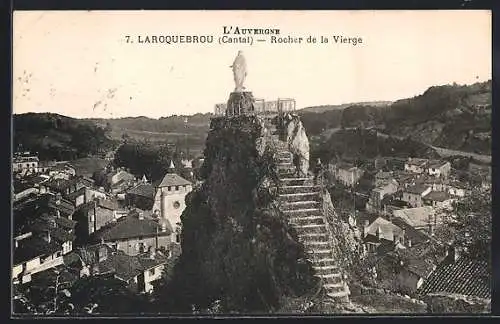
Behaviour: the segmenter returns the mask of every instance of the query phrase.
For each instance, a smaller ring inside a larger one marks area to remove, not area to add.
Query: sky
[[[13,19],[13,113],[50,112],[78,118],[115,118],[141,116],[154,118],[212,112],[215,104],[226,102],[235,85],[230,67],[238,51],[243,49],[249,71],[244,85],[255,97],[270,100],[281,98],[296,98],[297,108],[320,105],[382,100],[392,101],[421,94],[430,86],[454,83],[467,84],[491,79],[491,12],[487,11],[421,11],[72,11],[15,11]],[[223,34],[223,26],[280,29],[280,37],[303,37],[303,44],[271,44],[269,35],[254,36],[254,44],[219,44],[218,40]],[[213,44],[138,44],[138,36],[144,38],[148,35],[209,35],[214,37]],[[339,44],[332,41],[335,35],[362,39],[362,44]],[[316,44],[304,42],[309,35],[317,38]],[[320,43],[321,36],[328,38],[330,43]],[[135,42],[126,43],[126,35]],[[257,42],[256,38],[264,38],[266,42]]]

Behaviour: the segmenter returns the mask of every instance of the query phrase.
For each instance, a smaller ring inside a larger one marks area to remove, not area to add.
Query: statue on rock
[[[240,50],[233,63],[230,67],[232,68],[234,79],[235,84],[235,88],[234,92],[242,92],[245,88],[243,84],[247,75],[247,69],[245,57],[243,55],[243,51]]]

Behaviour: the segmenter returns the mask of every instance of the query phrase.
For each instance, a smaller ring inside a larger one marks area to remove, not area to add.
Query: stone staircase
[[[267,122],[267,127],[271,132],[270,136],[277,147],[278,169],[280,184],[278,188],[280,209],[288,218],[291,225],[297,230],[299,237],[305,248],[308,259],[312,264],[316,276],[322,280],[324,289],[329,297],[345,302],[349,300],[350,291],[343,278],[342,270],[338,265],[333,255],[332,238],[322,207],[321,186],[316,185],[311,176],[302,177],[297,176],[293,162],[292,154],[288,149],[287,144],[279,139],[276,133],[276,126]]]

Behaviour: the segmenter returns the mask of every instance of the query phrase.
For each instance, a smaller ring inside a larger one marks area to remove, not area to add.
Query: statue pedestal
[[[253,96],[252,92],[246,91],[244,92],[232,92],[227,103],[226,116],[229,117],[247,114],[255,112],[254,104],[255,100]]]

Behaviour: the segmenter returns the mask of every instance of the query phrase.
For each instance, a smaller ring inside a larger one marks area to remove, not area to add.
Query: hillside
[[[421,95],[412,98],[399,100],[388,106],[355,105],[341,109],[331,110],[319,113],[304,111],[299,112],[309,135],[319,135],[333,129],[359,127],[375,127],[383,129],[385,133],[398,137],[410,136],[414,140],[440,147],[484,154],[491,154],[491,81],[462,86],[457,84],[431,87]]]
[[[365,106],[382,107],[390,105],[393,102],[387,101],[373,101],[369,102],[365,102],[351,103],[336,105],[328,105],[314,106],[302,108],[297,111],[300,113],[304,113],[309,112],[320,113],[328,111],[340,110],[353,106]]]
[[[26,150],[37,152],[41,160],[69,160],[91,156],[102,153],[111,148],[115,143],[105,135],[105,129],[97,126],[91,122],[50,113],[28,113],[13,115],[13,129],[14,133],[13,144],[14,149]]]

